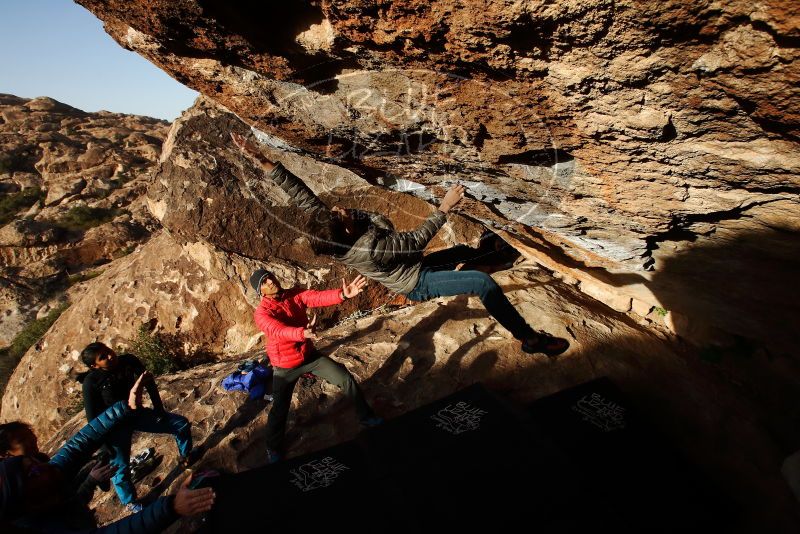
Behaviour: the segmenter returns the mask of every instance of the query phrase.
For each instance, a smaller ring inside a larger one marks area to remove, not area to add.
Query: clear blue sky
[[[102,28],[102,23],[88,11],[70,0],[0,0],[0,92],[28,98],[47,96],[86,111],[102,110],[151,116],[171,121],[192,104],[198,94],[179,83],[142,57],[119,46]]]

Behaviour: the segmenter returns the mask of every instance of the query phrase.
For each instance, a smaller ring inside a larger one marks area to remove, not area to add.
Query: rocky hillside
[[[219,391],[216,384],[258,340],[251,321],[247,277],[254,266],[268,264],[284,280],[324,288],[353,273],[310,253],[303,218],[284,195],[230,145],[229,132],[252,133],[266,153],[300,175],[327,202],[385,212],[401,230],[415,226],[456,179],[468,186],[467,199],[431,247],[476,240],[485,226],[493,228],[524,255],[524,261],[496,277],[533,325],[570,338],[574,348],[554,363],[523,355],[473,299],[446,299],[348,321],[350,313],[403,302],[376,286],[348,308],[325,315],[331,351],[350,368],[389,417],[479,379],[518,400],[528,400],[599,375],[610,375],[652,414],[653,422],[731,493],[748,517],[741,530],[798,531],[796,504],[779,472],[782,459],[800,447],[797,396],[800,371],[794,331],[800,319],[800,297],[793,276],[800,266],[800,88],[800,9],[787,0],[711,2],[445,1],[245,3],[79,0],[121,45],[139,53],[204,96],[172,126],[142,203],[162,227],[154,238],[75,292],[74,303],[18,367],[3,399],[2,419],[24,417],[55,444],[81,422],[69,407],[76,397],[77,350],[89,340],[128,340],[142,321],[156,326],[194,364],[210,353],[220,361],[161,378],[171,406],[197,421],[197,437],[209,446],[202,465],[241,469],[260,464],[264,414]],[[295,397],[294,453],[349,438],[355,431],[332,388],[318,386]],[[107,519],[120,512],[106,501],[100,509]]]
[[[48,98],[26,99],[0,94],[0,279],[0,348],[7,347],[23,329],[38,317],[42,318],[64,301],[66,288],[101,273],[103,265],[130,252],[146,240],[154,226],[154,220],[137,200],[141,197],[150,171],[157,160],[168,126],[166,122],[149,118],[105,112],[87,113]]]

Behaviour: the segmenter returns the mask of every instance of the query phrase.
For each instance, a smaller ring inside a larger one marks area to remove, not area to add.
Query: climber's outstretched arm
[[[446,221],[446,214],[463,199],[465,191],[464,185],[455,184],[446,193],[438,209],[428,216],[418,228],[412,231],[388,233],[374,242],[371,254],[381,265],[388,265],[401,261],[406,261],[410,258],[420,254]]]
[[[327,206],[323,204],[310,188],[301,180],[290,172],[279,162],[273,162],[261,153],[255,144],[236,133],[231,133],[231,137],[234,143],[247,157],[258,163],[276,184],[289,195],[291,201],[301,209],[308,212],[323,211],[329,211]]]

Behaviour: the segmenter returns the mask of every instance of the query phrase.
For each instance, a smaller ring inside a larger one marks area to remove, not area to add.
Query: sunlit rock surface
[[[145,117],[104,112],[88,113],[46,97],[26,99],[0,94],[0,197],[7,205],[12,197],[39,191],[15,215],[0,228],[0,273],[3,283],[0,287],[0,347],[8,345],[17,333],[52,299],[57,297],[69,282],[68,276],[87,271],[131,251],[149,236],[154,221],[141,204],[135,202],[141,195],[148,174],[157,160],[168,126],[167,122]],[[85,219],[97,218],[100,224],[84,231],[64,227],[64,220],[73,209],[96,210]]]
[[[796,532],[800,525],[794,498],[779,471],[784,458],[799,448],[797,393],[798,255],[799,119],[798,8],[792,2],[510,2],[263,2],[81,0],[121,45],[139,53],[204,96],[171,129],[143,203],[163,228],[159,236],[82,289],[84,295],[24,359],[3,399],[2,418],[27,417],[55,444],[81,424],[67,407],[76,397],[67,342],[78,346],[91,336],[66,333],[84,323],[109,339],[130,334],[139,318],[153,319],[187,348],[208,346],[218,360],[160,380],[169,406],[196,421],[196,440],[210,447],[200,466],[239,470],[263,464],[263,410],[258,406],[239,409],[241,397],[221,392],[217,384],[256,339],[247,308],[248,270],[267,261],[283,279],[326,288],[353,274],[309,251],[302,218],[283,195],[230,145],[228,133],[252,131],[268,155],[304,177],[324,201],[386,212],[400,229],[413,228],[454,180],[468,185],[468,198],[433,246],[476,241],[482,223],[498,231],[529,259],[495,277],[533,326],[569,338],[574,347],[555,363],[522,354],[507,332],[490,320],[474,298],[444,299],[347,322],[328,331],[330,352],[352,370],[380,412],[391,417],[477,380],[522,402],[601,375],[611,375],[649,413],[654,423],[735,499],[745,516],[740,531]],[[351,438],[358,429],[334,388],[320,383],[296,395],[289,436],[293,454]],[[375,286],[351,308],[324,317],[328,326],[339,322],[357,308],[368,310],[393,298]],[[167,459],[154,476],[165,477],[176,461],[170,441],[144,437],[136,446],[156,443]],[[108,496],[96,501],[104,521],[122,513]],[[127,271],[134,263],[153,275],[134,289]],[[128,291],[107,296],[112,284]]]
[[[771,280],[788,281],[797,268],[797,220],[800,185],[800,65],[798,48],[800,12],[794,2],[784,0],[712,2],[562,1],[556,3],[471,0],[465,3],[405,1],[294,2],[275,5],[256,2],[145,2],[78,0],[104,22],[107,32],[125,47],[143,55],[177,79],[219,103],[262,132],[280,138],[283,149],[302,150],[352,170],[374,185],[426,194],[420,184],[443,188],[457,179],[470,187],[464,210],[474,219],[508,230],[536,252],[551,256],[553,249],[578,269],[602,268],[584,276],[587,291],[618,308],[630,299],[686,317],[692,328],[675,328],[698,344],[719,343],[716,329],[747,338],[780,354],[795,352],[782,317],[799,318],[797,292],[744,321],[711,312],[732,285],[749,284],[740,269],[713,269],[713,280],[687,290],[698,279],[690,266],[708,264],[694,243],[697,239],[723,257],[736,256],[738,239],[770,243]],[[759,307],[761,279],[727,307]],[[646,290],[621,279],[604,276],[619,271],[644,276]]]

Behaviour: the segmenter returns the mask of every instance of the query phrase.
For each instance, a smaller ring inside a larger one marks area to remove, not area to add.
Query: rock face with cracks
[[[275,5],[256,2],[79,0],[121,45],[144,56],[180,81],[206,95],[266,134],[281,139],[283,150],[303,151],[355,171],[373,185],[425,195],[425,184],[443,188],[457,179],[469,187],[464,209],[471,218],[508,231],[531,256],[562,271],[578,270],[582,288],[617,309],[661,308],[674,313],[673,330],[699,344],[722,344],[719,330],[759,343],[774,353],[792,353],[793,342],[779,318],[798,317],[797,296],[765,306],[769,313],[731,322],[730,313],[710,314],[732,285],[745,285],[750,296],[729,306],[746,307],[762,298],[738,270],[713,269],[713,281],[694,291],[683,290],[697,279],[691,269],[673,269],[674,263],[703,264],[694,241],[735,256],[737,239],[725,229],[733,226],[746,242],[775,242],[769,249],[773,280],[788,281],[797,267],[796,223],[800,188],[800,61],[797,5],[785,0],[713,2],[571,1],[365,2],[294,2]],[[619,273],[638,273],[640,278],[612,276]],[[554,252],[564,257],[552,264]]]
[[[328,331],[326,349],[351,369],[381,413],[391,417],[478,380],[523,402],[601,375],[610,375],[651,414],[652,420],[736,500],[744,514],[741,531],[797,532],[797,507],[778,471],[782,459],[800,446],[796,395],[799,373],[794,329],[799,317],[797,288],[800,172],[799,9],[791,2],[634,1],[486,2],[264,2],[78,0],[104,22],[109,35],[204,95],[171,129],[144,202],[164,229],[155,239],[84,288],[79,301],[25,357],[3,399],[2,419],[26,417],[55,445],[81,423],[66,407],[76,396],[71,378],[76,347],[95,336],[124,339],[141,316],[180,338],[187,351],[206,346],[223,360],[160,379],[169,406],[196,421],[195,439],[207,447],[201,466],[239,470],[262,464],[264,411],[216,388],[235,363],[226,360],[258,343],[248,307],[247,276],[255,266],[266,264],[284,280],[324,288],[350,274],[331,261],[310,254],[302,213],[230,145],[228,133],[252,131],[264,152],[303,177],[326,202],[384,212],[402,229],[413,228],[454,180],[468,185],[468,197],[433,246],[475,241],[483,222],[548,271],[527,262],[495,277],[532,326],[569,338],[574,348],[555,363],[524,355],[474,299],[445,299],[342,323]],[[357,427],[335,388],[320,383],[296,394],[289,438],[295,454],[353,437]],[[369,309],[394,297],[373,286],[369,294],[322,319],[332,326],[357,309]],[[146,436],[136,446],[156,443],[167,459],[155,476],[165,477],[175,461],[170,441]],[[121,513],[106,496],[96,501],[104,521]],[[133,286],[131,269],[153,274]]]

